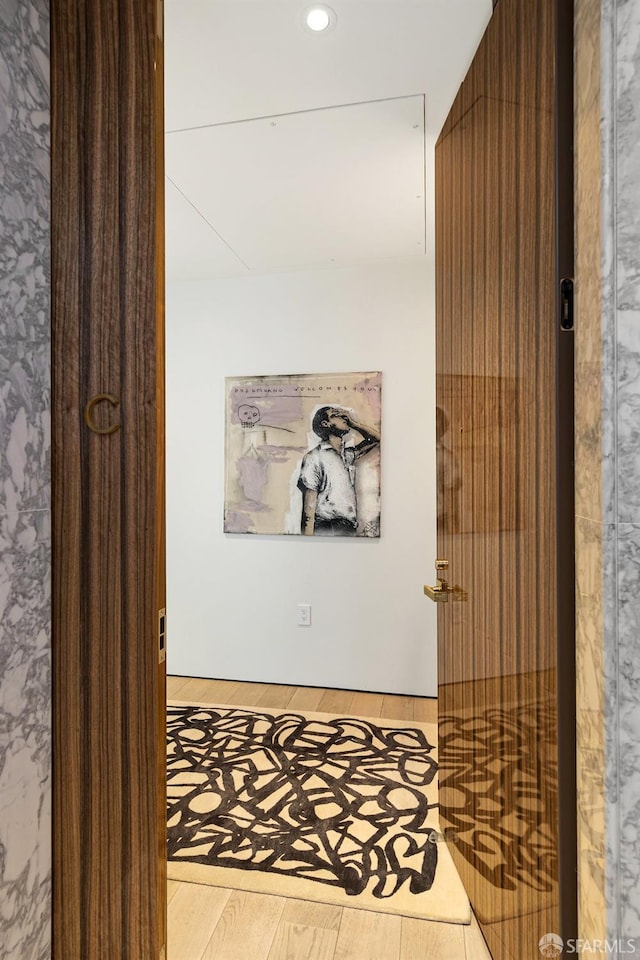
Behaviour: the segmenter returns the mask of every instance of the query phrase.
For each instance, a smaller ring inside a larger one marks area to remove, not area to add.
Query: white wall
[[[406,262],[169,285],[167,292],[167,451],[168,671],[173,674],[335,687],[436,696],[436,608],[423,596],[422,585],[432,577],[435,552],[434,317],[432,266],[422,258]],[[383,373],[382,446],[382,535],[380,540],[226,535],[222,532],[223,492],[224,377],[237,375],[336,372],[380,369]],[[297,603],[311,602],[314,620],[310,629],[296,626]]]

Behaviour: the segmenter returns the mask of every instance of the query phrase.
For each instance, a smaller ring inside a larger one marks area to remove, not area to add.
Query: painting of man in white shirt
[[[302,535],[329,536],[357,536],[356,461],[380,445],[380,434],[374,428],[360,423],[347,408],[335,406],[323,406],[314,413],[311,430],[320,438],[320,443],[306,453],[302,460],[297,484],[302,493],[302,506],[300,530]]]

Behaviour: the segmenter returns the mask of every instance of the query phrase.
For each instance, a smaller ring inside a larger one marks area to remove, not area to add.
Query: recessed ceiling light
[[[309,30],[315,33],[320,33],[329,31],[335,26],[336,18],[335,12],[328,6],[321,4],[317,4],[306,9],[303,16],[303,24]]]

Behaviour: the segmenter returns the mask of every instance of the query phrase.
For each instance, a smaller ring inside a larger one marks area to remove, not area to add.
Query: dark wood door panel
[[[572,395],[572,381],[562,383],[559,373],[557,303],[558,272],[556,218],[559,196],[555,173],[558,139],[557,108],[556,5],[546,0],[500,0],[436,147],[436,267],[437,277],[438,555],[449,560],[449,582],[460,587],[457,598],[438,608],[441,814],[452,851],[495,959],[537,960],[539,939],[548,932],[573,936],[575,891],[559,889],[559,724],[572,722],[571,711],[559,718],[560,685],[574,682],[565,669],[558,675],[559,607],[574,599],[558,594],[556,556],[559,537],[572,537],[571,516],[558,517],[557,489],[572,487],[571,469],[558,468],[558,448],[566,438],[558,429],[558,389]]]
[[[163,721],[164,667],[158,663],[157,610],[163,605],[162,475],[157,466],[162,444],[163,389],[158,356],[158,306],[162,304],[162,213],[155,196],[162,188],[161,40],[157,0],[56,0],[52,5],[52,202],[54,531],[54,956],[59,960],[156,960],[166,944]],[[83,414],[88,400],[102,393],[116,399],[97,402],[88,423]],[[119,428],[113,433],[94,433],[112,425]]]

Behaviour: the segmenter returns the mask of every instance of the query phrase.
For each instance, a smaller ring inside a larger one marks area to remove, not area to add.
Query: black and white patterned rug
[[[170,877],[454,922],[469,922],[469,905],[446,848],[440,841],[437,813],[436,727],[432,725],[261,709],[247,709],[172,702],[168,708],[168,854]]]

